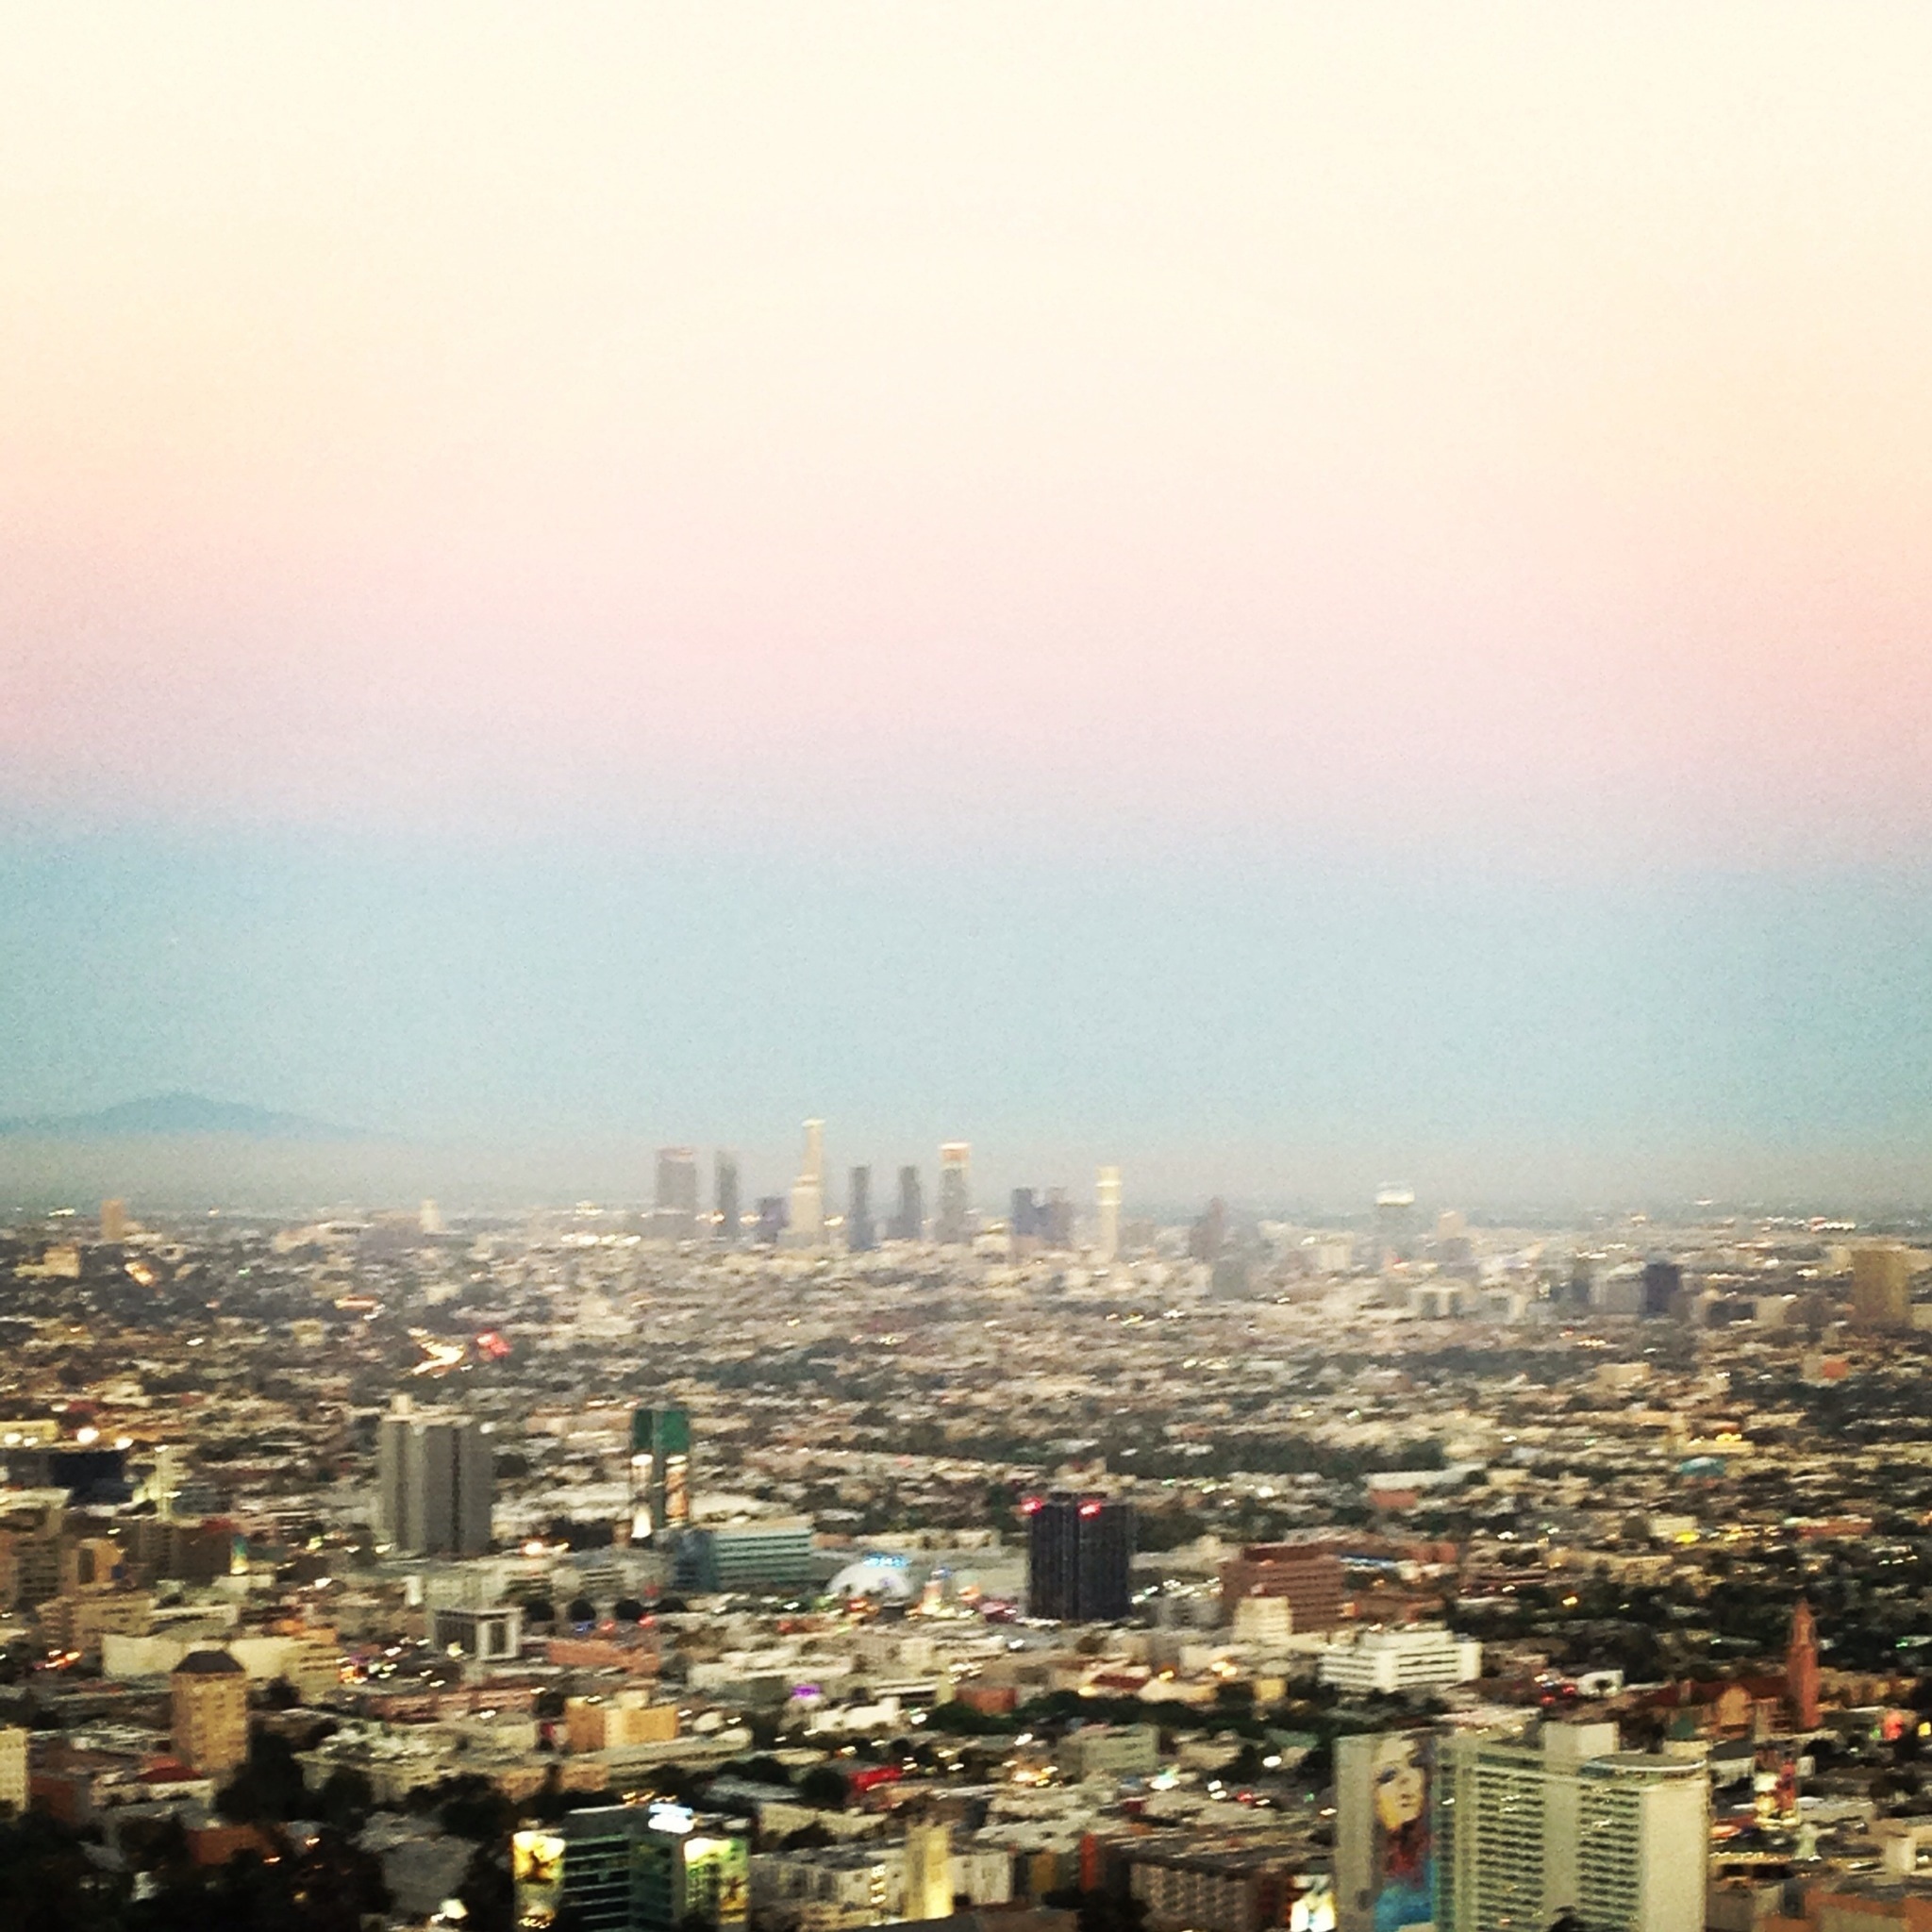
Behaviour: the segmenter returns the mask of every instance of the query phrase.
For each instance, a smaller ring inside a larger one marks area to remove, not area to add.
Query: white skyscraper
[[[1097,1181],[1097,1228],[1096,1250],[1100,1259],[1109,1262],[1118,1257],[1120,1243],[1121,1173],[1119,1167],[1108,1166],[1099,1168]]]
[[[824,1239],[823,1120],[813,1119],[804,1123],[805,1145],[802,1169],[791,1191],[788,1241],[791,1246],[812,1248],[822,1245]]]
[[[941,1145],[938,1208],[933,1239],[941,1244],[962,1244],[970,1240],[972,1232],[971,1190],[970,1177],[971,1145],[963,1141],[951,1141]]]
[[[156,1448],[153,1472],[147,1487],[147,1493],[160,1521],[172,1521],[175,1517],[176,1501],[183,1480],[180,1450],[173,1443],[160,1443]]]
[[[473,1556],[488,1550],[491,1536],[493,1478],[491,1447],[486,1426],[447,1409],[416,1410],[408,1397],[398,1397],[390,1412],[379,1420],[377,1442],[377,1519],[382,1538],[401,1553]]]
[[[1494,1932],[1549,1924],[1560,1912],[1574,1912],[1586,1925],[1624,1932],[1703,1932],[1709,1815],[1709,1775],[1702,1763],[1619,1750],[1615,1724],[1545,1724],[1538,1737],[1494,1732],[1445,1739],[1438,1746],[1435,1801],[1436,1922],[1441,1932]]]

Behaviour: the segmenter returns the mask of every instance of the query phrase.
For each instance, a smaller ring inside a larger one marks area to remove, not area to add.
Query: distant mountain
[[[0,1137],[81,1141],[116,1138],[175,1138],[218,1135],[253,1140],[314,1141],[360,1140],[362,1131],[300,1116],[180,1091],[124,1102],[92,1112],[0,1119]]]

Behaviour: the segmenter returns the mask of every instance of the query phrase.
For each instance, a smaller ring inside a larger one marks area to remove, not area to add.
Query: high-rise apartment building
[[[734,1242],[739,1239],[741,1207],[739,1171],[735,1158],[721,1150],[714,1155],[714,1181],[715,1236],[722,1242]]]
[[[1118,1499],[1057,1491],[1049,1495],[1026,1497],[1021,1507],[1028,1521],[1028,1611],[1031,1616],[1066,1622],[1108,1622],[1124,1620],[1131,1611],[1131,1568],[1135,1541],[1133,1506]]]
[[[899,1169],[898,1209],[891,1223],[891,1239],[917,1242],[923,1239],[924,1216],[922,1187],[917,1167],[908,1165]]]
[[[1117,1258],[1120,1251],[1122,1188],[1121,1170],[1114,1165],[1098,1169],[1096,1187],[1096,1205],[1097,1216],[1095,1252],[1100,1261],[1109,1262]]]
[[[1913,1257],[1909,1249],[1895,1243],[1871,1243],[1852,1250],[1852,1319],[1858,1327],[1872,1329],[1897,1329],[1910,1326],[1912,1319],[1910,1288]]]
[[[1444,1932],[1510,1932],[1526,1925],[1546,1926],[1567,1911],[1588,1925],[1627,1932],[1703,1932],[1709,1816],[1709,1773],[1702,1762],[1620,1751],[1614,1724],[1550,1724],[1533,1734],[1486,1733],[1447,1738],[1437,1743],[1433,1802],[1434,1923]]]
[[[850,1170],[845,1224],[845,1244],[850,1253],[869,1252],[877,1244],[870,1195],[870,1166],[855,1166]]]
[[[661,1147],[657,1154],[656,1186],[652,1230],[658,1238],[683,1241],[693,1238],[697,1228],[699,1191],[695,1151],[690,1147]]]
[[[691,1433],[689,1413],[681,1407],[637,1408],[632,1421],[632,1541],[641,1542],[674,1535],[689,1524],[691,1491]]]
[[[116,1197],[101,1201],[99,1215],[100,1239],[104,1243],[118,1244],[125,1241],[127,1230],[127,1219],[124,1201]]]
[[[941,1145],[939,1191],[934,1240],[941,1245],[959,1245],[969,1241],[971,1230],[970,1143],[956,1141]]]
[[[379,1527],[386,1541],[399,1553],[475,1556],[489,1550],[493,1484],[491,1448],[486,1425],[446,1409],[415,1410],[406,1396],[380,1421],[377,1447]]]
[[[211,1775],[226,1773],[244,1761],[248,1746],[247,1678],[242,1664],[225,1649],[192,1649],[175,1668],[169,1680],[174,1753],[193,1769]]]
[[[794,1247],[816,1248],[824,1242],[823,1122],[815,1119],[804,1123],[805,1145],[802,1168],[791,1190],[788,1243]]]

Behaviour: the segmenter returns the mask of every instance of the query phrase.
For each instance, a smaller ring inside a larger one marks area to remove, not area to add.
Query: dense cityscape
[[[0,1932],[1932,1932],[1932,7],[1924,0],[1507,0],[1478,6],[1143,0],[86,0],[10,8],[0,50]]]
[[[1919,1225],[1693,1209],[1675,1223],[1605,1213],[1577,1227],[1491,1225],[1391,1186],[1358,1213],[1312,1225],[1208,1205],[1174,1224],[1137,1215],[1123,1174],[978,1202],[966,1142],[941,1148],[930,1212],[917,1163],[883,1196],[863,1168],[833,1186],[816,1121],[787,1192],[745,1200],[732,1158],[665,1148],[644,1202],[482,1217],[419,1208],[327,1219],[149,1211],[131,1202],[18,1219],[5,1231],[0,1528],[5,1883],[25,1924],[291,1924],[823,1932],[926,1919],[1021,1932],[1387,1932],[1572,1923],[1667,1932],[1918,1923],[1929,1911],[1932,1698],[1932,1423],[1919,1395],[1932,1320]]]

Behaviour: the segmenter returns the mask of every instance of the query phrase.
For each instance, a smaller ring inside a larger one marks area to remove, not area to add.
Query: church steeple
[[[1807,1600],[1801,1596],[1794,1607],[1786,1658],[1786,1699],[1795,1726],[1801,1730],[1814,1730],[1820,1723],[1820,1679],[1815,1617]]]

